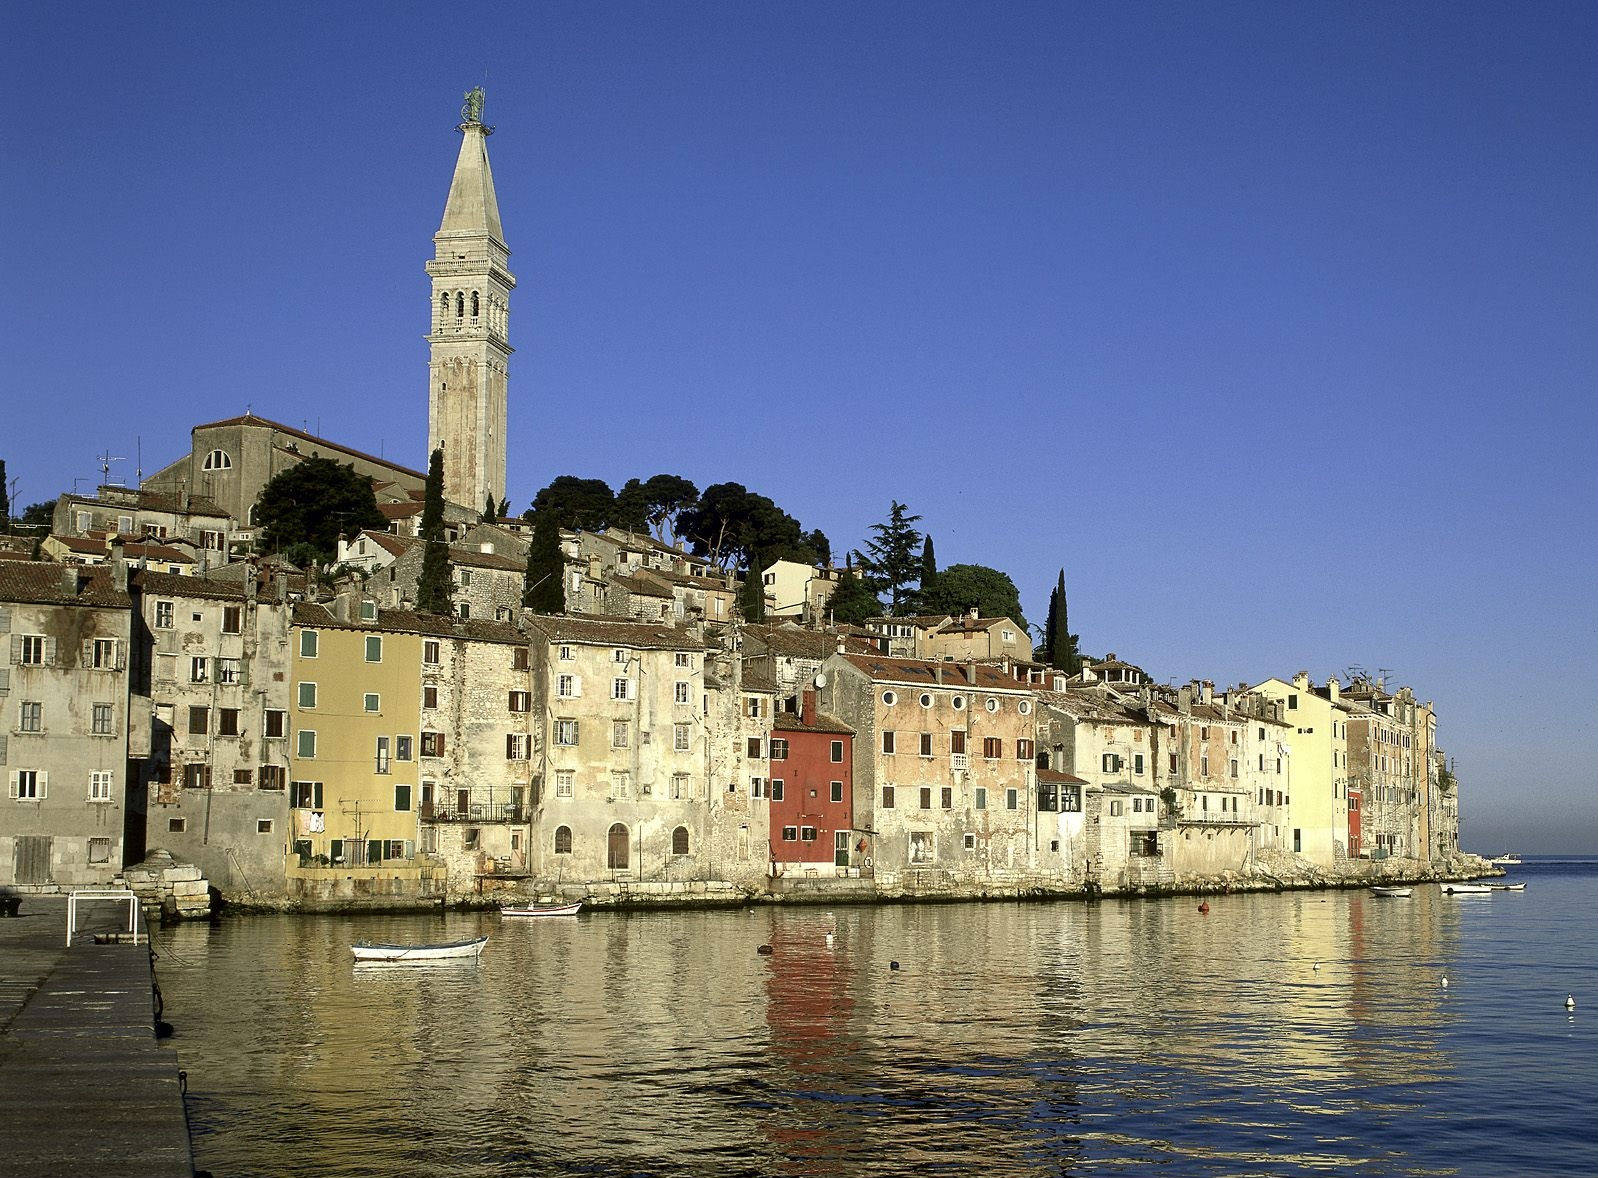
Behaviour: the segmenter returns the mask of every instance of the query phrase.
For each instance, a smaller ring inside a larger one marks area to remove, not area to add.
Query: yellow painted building
[[[1290,682],[1274,677],[1251,687],[1250,692],[1281,704],[1280,716],[1289,727],[1284,738],[1291,751],[1285,762],[1287,770],[1284,849],[1295,851],[1319,867],[1331,867],[1337,858],[1348,853],[1347,783],[1349,773],[1345,714],[1334,705],[1335,695],[1314,688],[1307,674],[1300,672]]]
[[[370,599],[346,598],[324,605],[296,605],[292,630],[291,738],[288,878],[290,893],[319,898],[416,892],[431,873],[417,854],[419,789],[420,727],[424,635],[449,622],[399,610],[380,610]]]

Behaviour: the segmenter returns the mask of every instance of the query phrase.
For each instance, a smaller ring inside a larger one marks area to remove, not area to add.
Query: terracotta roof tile
[[[706,648],[704,641],[683,629],[656,623],[639,623],[586,615],[534,615],[529,620],[530,626],[552,643],[566,642],[650,649],[683,650],[702,650]]]
[[[85,567],[52,563],[0,559],[0,601],[39,604],[56,604],[131,609],[131,599],[128,593],[113,588],[110,569],[105,567]],[[73,587],[67,588],[70,575]]]
[[[939,675],[943,687],[976,687],[986,690],[1029,693],[1030,689],[1005,674],[995,665],[977,663],[972,669],[965,662],[890,658],[886,656],[847,653],[840,656],[875,681],[938,687]],[[975,683],[968,676],[968,669],[975,670]]]

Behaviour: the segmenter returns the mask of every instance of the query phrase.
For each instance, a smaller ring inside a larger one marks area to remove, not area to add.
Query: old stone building
[[[1033,645],[1029,634],[1024,626],[1007,617],[982,617],[974,607],[965,614],[955,617],[941,627],[921,632],[922,647],[919,658],[991,661],[1007,659],[1013,662],[1030,662],[1033,656]]]
[[[705,847],[710,806],[710,706],[705,684],[706,644],[690,631],[667,625],[571,617],[530,616],[535,774],[540,784],[532,816],[533,846],[531,867],[540,880],[556,885],[571,881],[669,882],[674,880],[726,878]]]
[[[51,535],[62,538],[116,537],[188,544],[201,562],[213,565],[227,562],[239,537],[235,517],[210,496],[177,489],[141,488],[101,485],[95,498],[66,493],[58,498],[52,519]]]
[[[497,554],[485,540],[478,549],[452,544],[448,548],[453,580],[452,599],[458,617],[513,622],[520,612],[525,575],[525,560]],[[393,608],[410,608],[416,603],[426,545],[421,539],[363,531],[349,548],[352,559],[364,559],[370,555],[359,546],[370,544],[371,569],[364,586],[367,593]],[[383,561],[379,551],[390,558]]]
[[[1434,850],[1430,826],[1437,810],[1432,798],[1433,763],[1430,751],[1435,743],[1435,715],[1430,705],[1419,705],[1409,687],[1390,694],[1379,680],[1358,679],[1342,693],[1341,701],[1347,706],[1347,747],[1350,785],[1360,796],[1362,840],[1369,855],[1375,858],[1399,857],[1429,859]]]
[[[762,572],[766,616],[773,618],[791,618],[806,626],[820,626],[826,622],[828,604],[840,581],[843,570],[831,567],[814,566],[784,559],[766,566]]]
[[[871,655],[836,654],[825,664],[820,709],[854,729],[855,824],[869,833],[866,851],[878,882],[913,887],[1005,880],[1031,872],[1039,834],[1034,787],[1036,729],[1033,693],[994,665],[902,659]]]
[[[134,650],[130,678],[130,797],[137,811],[138,844],[129,858],[140,859],[146,850],[163,849],[200,867],[206,878],[230,900],[283,894],[288,817],[291,608],[284,578],[253,577],[239,584],[145,572],[134,575]]]
[[[480,510],[490,496],[499,501],[505,497],[508,402],[508,299],[516,281],[508,267],[509,251],[506,245],[486,145],[493,128],[482,123],[482,90],[470,93],[459,128],[462,141],[439,230],[434,236],[435,254],[425,267],[432,281],[428,439],[428,450],[443,449],[445,499]]]
[[[1162,849],[1176,876],[1217,876],[1244,871],[1254,847],[1257,822],[1250,792],[1241,775],[1245,722],[1214,696],[1213,685],[1203,681],[1175,691],[1153,692],[1156,786],[1171,791],[1165,813],[1171,833]]]
[[[107,883],[123,867],[129,733],[127,667],[132,638],[132,606],[124,563],[100,570],[23,561],[0,561],[0,768],[8,787],[0,808],[0,889],[40,891]]]
[[[853,729],[819,710],[815,686],[803,687],[794,710],[779,708],[774,716],[770,740],[769,799],[772,875],[817,876],[859,875],[859,868],[854,866],[855,826],[853,819]]]

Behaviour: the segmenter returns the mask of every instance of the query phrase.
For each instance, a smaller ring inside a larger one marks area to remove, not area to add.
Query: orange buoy
[[[1198,907],[1198,911],[1202,914],[1208,914],[1209,910],[1210,910],[1207,901],[1201,901]]]

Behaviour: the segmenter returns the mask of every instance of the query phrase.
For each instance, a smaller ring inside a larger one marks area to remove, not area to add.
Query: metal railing
[[[526,819],[526,811],[522,805],[515,803],[473,803],[463,808],[458,806],[450,807],[433,803],[422,805],[420,817],[422,821],[440,823],[519,823]]]
[[[71,947],[75,933],[79,902],[125,902],[129,903],[128,926],[127,931],[133,938],[132,944],[139,944],[139,897],[132,890],[75,890],[69,893],[65,945]]]

